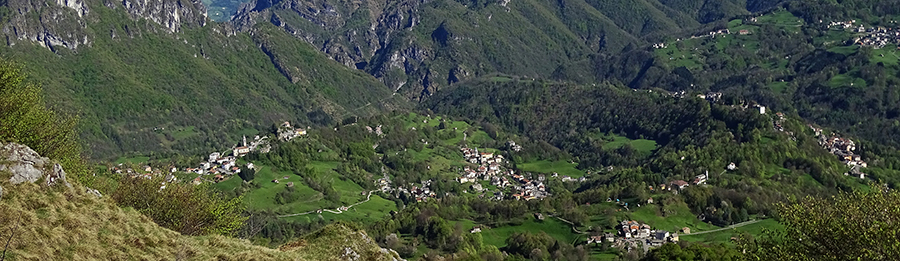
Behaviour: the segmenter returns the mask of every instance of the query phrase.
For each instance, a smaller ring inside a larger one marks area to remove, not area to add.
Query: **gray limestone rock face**
[[[3,195],[3,190],[1,186],[0,188],[0,199],[2,199]]]
[[[86,188],[86,192],[95,196],[101,199],[102,195],[98,190],[89,188]]]
[[[57,184],[63,184],[68,187],[72,187],[72,185],[66,181],[66,174],[61,165],[59,164],[54,164],[52,171],[47,174],[45,181],[48,186],[53,186]]]
[[[0,147],[0,171],[9,171],[12,175],[9,181],[13,184],[19,184],[25,182],[33,183],[39,180],[43,175],[46,168],[49,163],[49,159],[41,156],[29,147],[23,145],[12,143],[8,143]]]
[[[24,145],[12,143],[8,143],[0,146],[0,171],[9,171],[12,175],[9,181],[13,184],[19,184],[25,182],[33,183],[37,181],[46,174],[46,185],[51,186],[58,184],[63,184],[71,188],[71,184],[66,181],[65,172],[60,164],[52,163],[50,159],[41,156],[36,152],[30,148]]]

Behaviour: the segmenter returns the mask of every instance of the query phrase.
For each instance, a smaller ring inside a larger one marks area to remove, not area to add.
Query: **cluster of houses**
[[[277,135],[278,139],[285,141],[289,141],[293,139],[307,134],[306,129],[300,128],[295,128],[286,120],[277,130]]]
[[[373,129],[372,127],[368,126],[366,126],[366,130],[370,133],[374,133],[379,136],[385,135],[384,134],[382,130],[382,125],[379,125]]]
[[[271,150],[271,146],[268,141],[268,137],[256,135],[253,140],[249,144],[247,141],[246,136],[243,136],[241,146],[236,146],[232,148],[233,155],[238,157],[242,157],[251,152],[257,151],[261,153],[267,153]]]
[[[844,174],[849,175],[851,172],[854,176],[858,176],[861,178],[865,178],[865,173],[860,172],[859,168],[864,168],[868,166],[867,162],[863,161],[860,155],[855,153],[856,145],[852,140],[840,137],[832,133],[830,136],[824,134],[822,129],[816,127],[811,124],[806,125],[813,131],[818,141],[818,144],[839,158],[842,162],[851,168],[850,172]],[[793,132],[787,132],[782,125],[785,119],[783,113],[777,112],[774,121],[774,128],[778,131],[785,132],[793,136]]]
[[[432,184],[432,180],[426,180],[419,186],[411,183],[408,187],[398,186],[395,190],[399,193],[405,194],[414,198],[418,202],[422,202],[427,201],[428,198],[435,198],[437,194],[428,187]]]
[[[871,46],[876,49],[882,48],[889,44],[900,44],[900,30],[894,28],[878,27],[867,27],[863,25],[855,25],[856,20],[851,20],[847,21],[833,21],[826,25],[826,28],[834,28],[846,30],[861,34],[852,40],[853,44],[857,44],[863,46]]]
[[[119,174],[126,174],[132,177],[143,177],[149,179],[155,176],[161,176],[165,175],[165,182],[173,182],[177,181],[177,178],[171,174],[179,170],[175,167],[156,168],[155,169],[148,165],[141,167],[137,170],[130,167],[126,167],[124,164],[120,163],[113,167],[109,168],[110,171]]]
[[[848,21],[833,21],[826,25],[826,28],[833,28],[831,27],[846,29],[850,29],[856,21],[857,20],[852,20]]]
[[[393,189],[391,186],[391,182],[386,176],[382,178],[375,181],[376,184],[382,192],[387,193],[391,192]]]
[[[691,185],[702,185],[707,183],[709,175],[707,170],[704,174],[697,175],[690,183],[686,181],[682,180],[675,180],[670,182],[668,186],[665,184],[660,184],[659,187],[662,190],[669,190],[676,189],[680,190],[685,188]],[[731,166],[735,163],[732,163],[728,166]]]
[[[550,195],[547,191],[543,182],[546,178],[540,174],[536,180],[532,180],[518,173],[514,170],[507,170],[502,168],[501,164],[504,160],[503,155],[495,155],[489,152],[479,152],[477,148],[472,148],[464,147],[460,149],[467,162],[480,165],[476,168],[465,167],[461,174],[457,179],[460,183],[474,183],[471,188],[475,191],[480,192],[484,191],[482,185],[476,182],[480,180],[489,180],[492,185],[503,188],[510,187],[515,192],[510,196],[516,200],[523,199],[528,200],[545,198]],[[493,197],[498,200],[503,200],[503,192],[496,192]],[[514,149],[517,145],[510,140],[509,145]]]
[[[237,155],[224,156],[226,155],[218,152],[212,152],[209,156],[207,160],[201,163],[199,167],[195,168],[188,168],[184,170],[188,172],[204,175],[213,175],[215,182],[223,181],[232,175],[240,173],[241,169],[236,164]],[[197,177],[194,181],[195,184],[203,182],[201,178]],[[247,166],[252,168],[252,163]]]
[[[817,128],[811,125],[808,125],[813,131],[818,139],[819,145],[838,157],[845,164],[856,170],[861,167],[867,167],[868,164],[862,160],[860,155],[854,153],[856,148],[855,144],[851,139],[843,138],[833,134],[830,136],[824,135],[821,128]],[[861,178],[864,178],[864,174],[859,173]]]
[[[507,143],[509,147],[512,151],[519,152],[522,150],[522,146],[517,144],[513,141],[509,140]]]
[[[200,163],[199,167],[184,169],[189,173],[196,173],[202,175],[213,175],[213,181],[219,182],[229,178],[231,176],[240,173],[242,169],[236,164],[237,159],[246,155],[251,152],[268,153],[271,149],[268,137],[256,135],[253,140],[248,143],[246,136],[242,137],[242,141],[240,146],[233,146],[231,150],[231,156],[227,152],[212,152],[205,161]],[[192,183],[197,184],[204,182],[202,177],[196,177]],[[253,169],[254,167],[252,163],[248,163],[247,167]],[[279,138],[282,134],[281,129],[279,129]],[[284,125],[290,126],[288,122],[285,122]],[[302,135],[305,135],[305,130]]]
[[[491,177],[501,174],[501,169],[500,165],[504,159],[502,155],[495,155],[489,152],[479,152],[477,148],[470,148],[464,147],[460,149],[464,156],[467,162],[480,165],[474,169],[467,167],[464,169],[463,176],[456,179],[461,183],[474,182],[478,180],[479,178],[487,180]]]
[[[460,149],[464,156],[467,162],[474,164],[479,164],[482,166],[490,166],[496,164],[496,166],[503,162],[504,159],[502,155],[495,155],[489,152],[479,152],[477,148],[470,148],[464,147]]]
[[[654,230],[647,224],[643,224],[633,220],[626,220],[621,222],[618,228],[618,236],[611,233],[607,233],[601,236],[590,236],[587,241],[588,244],[595,243],[610,242],[615,247],[624,247],[630,245],[636,247],[637,242],[649,247],[657,247],[669,242],[678,242],[679,238],[678,234],[662,230]]]
[[[728,29],[719,29],[721,30],[711,31],[702,35],[694,36],[690,37],[693,39],[707,37],[714,37],[718,35],[724,36],[725,35],[731,34],[731,31]]]
[[[675,194],[677,194],[679,190],[682,190],[692,185],[696,186],[701,185],[705,185],[709,179],[709,175],[708,170],[702,174],[695,176],[690,182],[683,180],[674,180],[666,184],[660,184],[656,187],[652,186],[648,186],[651,191],[657,191],[661,192],[668,191],[674,191]],[[737,170],[737,165],[733,162],[726,166],[726,170]],[[622,205],[627,207],[627,203],[621,202],[617,199],[615,201]],[[647,204],[653,204],[653,200],[654,199],[650,198],[647,200]],[[606,202],[612,202],[612,198],[608,198]]]
[[[584,182],[588,179],[587,178],[582,176],[583,177],[575,178],[565,175],[563,175],[560,179],[561,181],[566,182]],[[552,177],[558,177],[558,173],[554,173],[553,172]]]
[[[678,242],[678,233],[669,233],[668,231],[658,230],[653,230],[650,225],[641,223],[633,220],[625,220],[620,223],[619,228],[619,235],[623,238],[627,239],[632,238],[644,239],[653,237],[658,240],[663,240],[663,244],[667,240],[671,242]]]
[[[869,27],[859,26],[856,30],[857,33],[865,33],[853,40],[854,44],[858,44],[862,46],[870,46],[876,49],[880,49],[889,44],[900,44],[900,31],[894,28],[876,27]]]
[[[785,120],[784,114],[780,112],[776,112],[776,116],[773,120],[774,129],[777,131],[783,132],[789,135],[791,140],[796,141],[796,137],[792,131],[788,131],[784,128],[783,124]]]
[[[271,146],[269,142],[269,137],[256,135],[252,141],[248,141],[246,136],[242,137],[241,143],[234,146],[229,150],[224,152],[212,152],[207,159],[202,162],[195,168],[185,168],[183,172],[200,174],[201,176],[194,179],[192,183],[199,184],[207,180],[219,182],[241,172],[241,168],[236,163],[237,159],[246,155],[251,152],[267,153],[271,150]],[[168,167],[164,170],[158,169],[154,170],[149,166],[145,166],[142,172],[136,171],[131,168],[125,168],[120,164],[116,167],[112,167],[110,170],[116,173],[137,176],[142,176],[149,178],[155,175],[166,175],[167,182],[174,182],[175,178],[172,174],[179,170],[174,167]],[[286,141],[307,134],[306,130],[302,129],[294,129],[289,122],[284,122],[278,130],[278,138]],[[201,177],[210,175],[214,177],[211,179],[205,179]],[[247,166],[252,169],[254,164],[250,163]],[[168,173],[164,172],[168,169]]]
[[[784,120],[785,122],[784,114],[780,112],[778,112],[777,114],[776,112],[776,117],[774,120],[774,126],[775,130],[779,131],[784,132],[785,130],[783,126]]]
[[[710,93],[702,94],[698,94],[697,97],[701,98],[713,103],[718,102],[721,98],[723,94],[720,92],[708,92]]]
[[[538,176],[538,180],[532,180],[528,179],[521,175],[515,173],[510,169],[510,173],[513,180],[518,183],[512,186],[516,193],[511,196],[517,200],[522,199],[528,200],[537,199],[541,199],[545,198],[550,195],[547,191],[546,186],[542,183],[546,178],[542,175]]]
[[[719,30],[711,31],[704,34],[700,35],[691,36],[691,39],[696,39],[700,38],[709,37],[713,38],[717,36],[723,36],[727,35],[732,34],[732,31],[728,29],[721,29]],[[751,31],[744,29],[740,30],[738,30],[737,34],[743,35],[747,35],[752,33]],[[665,48],[664,44],[663,46],[662,44],[661,48]]]

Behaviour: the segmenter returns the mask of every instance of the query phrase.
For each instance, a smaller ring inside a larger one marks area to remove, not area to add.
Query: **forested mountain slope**
[[[179,151],[190,154],[237,141],[240,134],[251,135],[277,121],[287,120],[304,125],[327,124],[352,115],[366,115],[405,106],[406,98],[418,99],[460,80],[496,72],[544,78],[563,64],[597,53],[615,53],[645,44],[643,37],[690,28],[706,22],[766,8],[778,1],[727,2],[697,1],[594,1],[552,2],[535,0],[490,2],[425,1],[348,2],[342,1],[261,1],[249,3],[227,23],[213,23],[207,16],[207,7],[200,1],[177,0],[156,2],[77,0],[59,3],[36,0],[5,1],[0,14],[6,41],[3,56],[25,63],[27,73],[44,85],[47,95],[59,109],[78,113],[92,157],[101,158],[119,154]]]
[[[596,53],[615,53],[645,44],[644,37],[678,31],[720,19],[766,9],[779,1],[770,0],[752,1],[714,1],[692,0],[666,1],[649,0],[629,1],[598,1],[594,0],[556,1],[535,0],[473,1],[438,0],[434,1],[370,1],[358,2],[334,0],[265,0],[250,2],[231,19],[238,29],[261,23],[271,23],[312,44],[331,57],[347,66],[361,69],[377,77],[388,86],[416,99],[432,94],[437,90],[460,80],[496,72],[545,78],[560,64]]]
[[[402,106],[403,100],[392,98],[391,91],[373,77],[333,62],[306,43],[295,40],[274,26],[261,24],[242,33],[235,33],[226,26],[210,22],[205,15],[205,9],[199,2],[179,1],[146,2],[73,1],[63,6],[54,2],[14,0],[4,2],[2,16],[6,44],[0,50],[6,58],[23,63],[28,76],[43,85],[51,105],[63,111],[77,113],[81,119],[83,139],[90,145],[89,154],[99,158],[130,153],[177,151],[184,153],[199,153],[237,141],[241,134],[252,135],[276,122],[288,120],[305,125],[325,124],[349,115],[366,115]]]
[[[656,47],[647,46],[614,56],[596,56],[589,60],[562,66],[556,72],[556,78],[588,82],[603,80],[618,82],[640,90],[658,88],[673,92],[722,92],[727,97],[757,102],[776,110],[799,115],[812,122],[833,127],[869,140],[897,147],[900,143],[896,126],[900,111],[900,101],[895,87],[900,81],[896,36],[900,11],[897,6],[883,1],[845,1],[838,3],[823,1],[794,1],[763,15],[744,16],[709,26],[702,30],[688,34],[673,35],[658,43]],[[861,44],[854,41],[868,39],[885,40],[883,44]],[[731,33],[716,33],[725,30]]]
[[[765,114],[747,104],[733,104],[726,100],[710,101],[693,96],[677,97],[661,91],[635,91],[623,86],[608,84],[581,85],[542,81],[495,78],[464,82],[432,97],[424,104],[435,113],[497,124],[502,129],[538,140],[544,140],[570,154],[581,169],[597,174],[590,182],[580,187],[572,196],[579,203],[600,203],[608,197],[647,199],[656,185],[676,180],[692,180],[699,174],[708,174],[710,186],[697,186],[687,191],[684,200],[698,216],[719,225],[744,221],[747,214],[771,215],[774,203],[786,201],[798,195],[828,195],[838,191],[869,190],[868,180],[842,174],[853,171],[836,157],[819,145],[813,131],[797,118],[782,118],[771,111]],[[872,165],[864,170],[878,181],[897,185],[896,171],[884,164]],[[657,145],[646,150],[627,145],[612,147],[615,142],[610,137],[619,135],[631,140],[651,140]],[[727,168],[733,163],[735,168]]]

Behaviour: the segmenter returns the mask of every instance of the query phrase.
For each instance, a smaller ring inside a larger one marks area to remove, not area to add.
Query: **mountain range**
[[[9,0],[0,7],[0,15],[6,43],[1,52],[10,59],[24,62],[27,74],[44,86],[54,108],[78,114],[91,158],[106,158],[118,155],[177,151],[187,153],[199,152],[238,141],[241,135],[252,135],[276,122],[291,121],[303,126],[329,124],[350,116],[363,116],[404,107],[458,81],[499,73],[547,78],[563,64],[584,60],[596,54],[612,54],[647,44],[647,39],[672,31],[687,30],[718,19],[769,8],[778,1],[598,1],[363,1],[255,1],[240,5],[227,21],[215,22],[207,14],[207,8],[201,1],[137,1],[79,0],[48,2],[37,0]]]
[[[625,230],[616,247],[587,244],[635,220],[662,231],[699,232],[687,237],[700,242],[730,242],[738,244],[701,247],[732,259],[749,249],[746,238],[772,234],[724,227],[734,224],[780,229],[778,214],[799,197],[822,198],[849,192],[887,191],[900,185],[900,91],[900,6],[887,1],[645,0],[623,1],[579,0],[410,0],[392,1],[296,0],[208,1],[192,0],[6,0],[0,4],[0,24],[6,45],[1,45],[0,116],[15,124],[0,125],[0,141],[34,148],[0,156],[39,153],[60,164],[39,183],[21,185],[1,178],[3,198],[34,227],[59,227],[55,220],[73,220],[91,227],[77,233],[105,245],[119,237],[137,248],[93,255],[97,258],[150,254],[181,255],[184,248],[195,248],[194,257],[236,258],[247,253],[313,259],[352,257],[361,251],[386,259],[448,256],[452,259],[551,258],[558,260],[637,258],[641,255]],[[92,226],[85,211],[68,213],[62,209],[91,208],[128,226],[124,231]],[[15,256],[91,256],[93,248],[82,245],[78,249],[16,250]],[[235,250],[219,251],[198,231],[213,231],[250,240],[216,239]],[[215,153],[198,166],[198,156],[235,146],[250,139],[252,144],[230,157]],[[89,162],[113,162],[104,167],[87,168],[76,139],[82,141]],[[64,173],[67,169],[74,185],[52,186]],[[211,227],[196,231],[190,222],[208,220]],[[361,242],[350,246],[329,244],[330,240]],[[335,221],[364,222],[366,234],[357,225]],[[53,233],[51,240],[63,242],[67,236]],[[282,251],[248,246],[282,246]],[[26,239],[18,245],[43,245]],[[21,223],[1,222],[17,230]]]

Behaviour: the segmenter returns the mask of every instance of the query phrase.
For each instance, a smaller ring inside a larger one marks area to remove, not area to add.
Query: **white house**
[[[240,146],[242,147],[238,147],[234,148],[233,152],[234,156],[239,157],[243,156],[249,153],[250,152],[250,148],[246,146]]]
[[[220,153],[216,152],[214,152],[209,155],[208,162],[214,162],[220,157]]]

